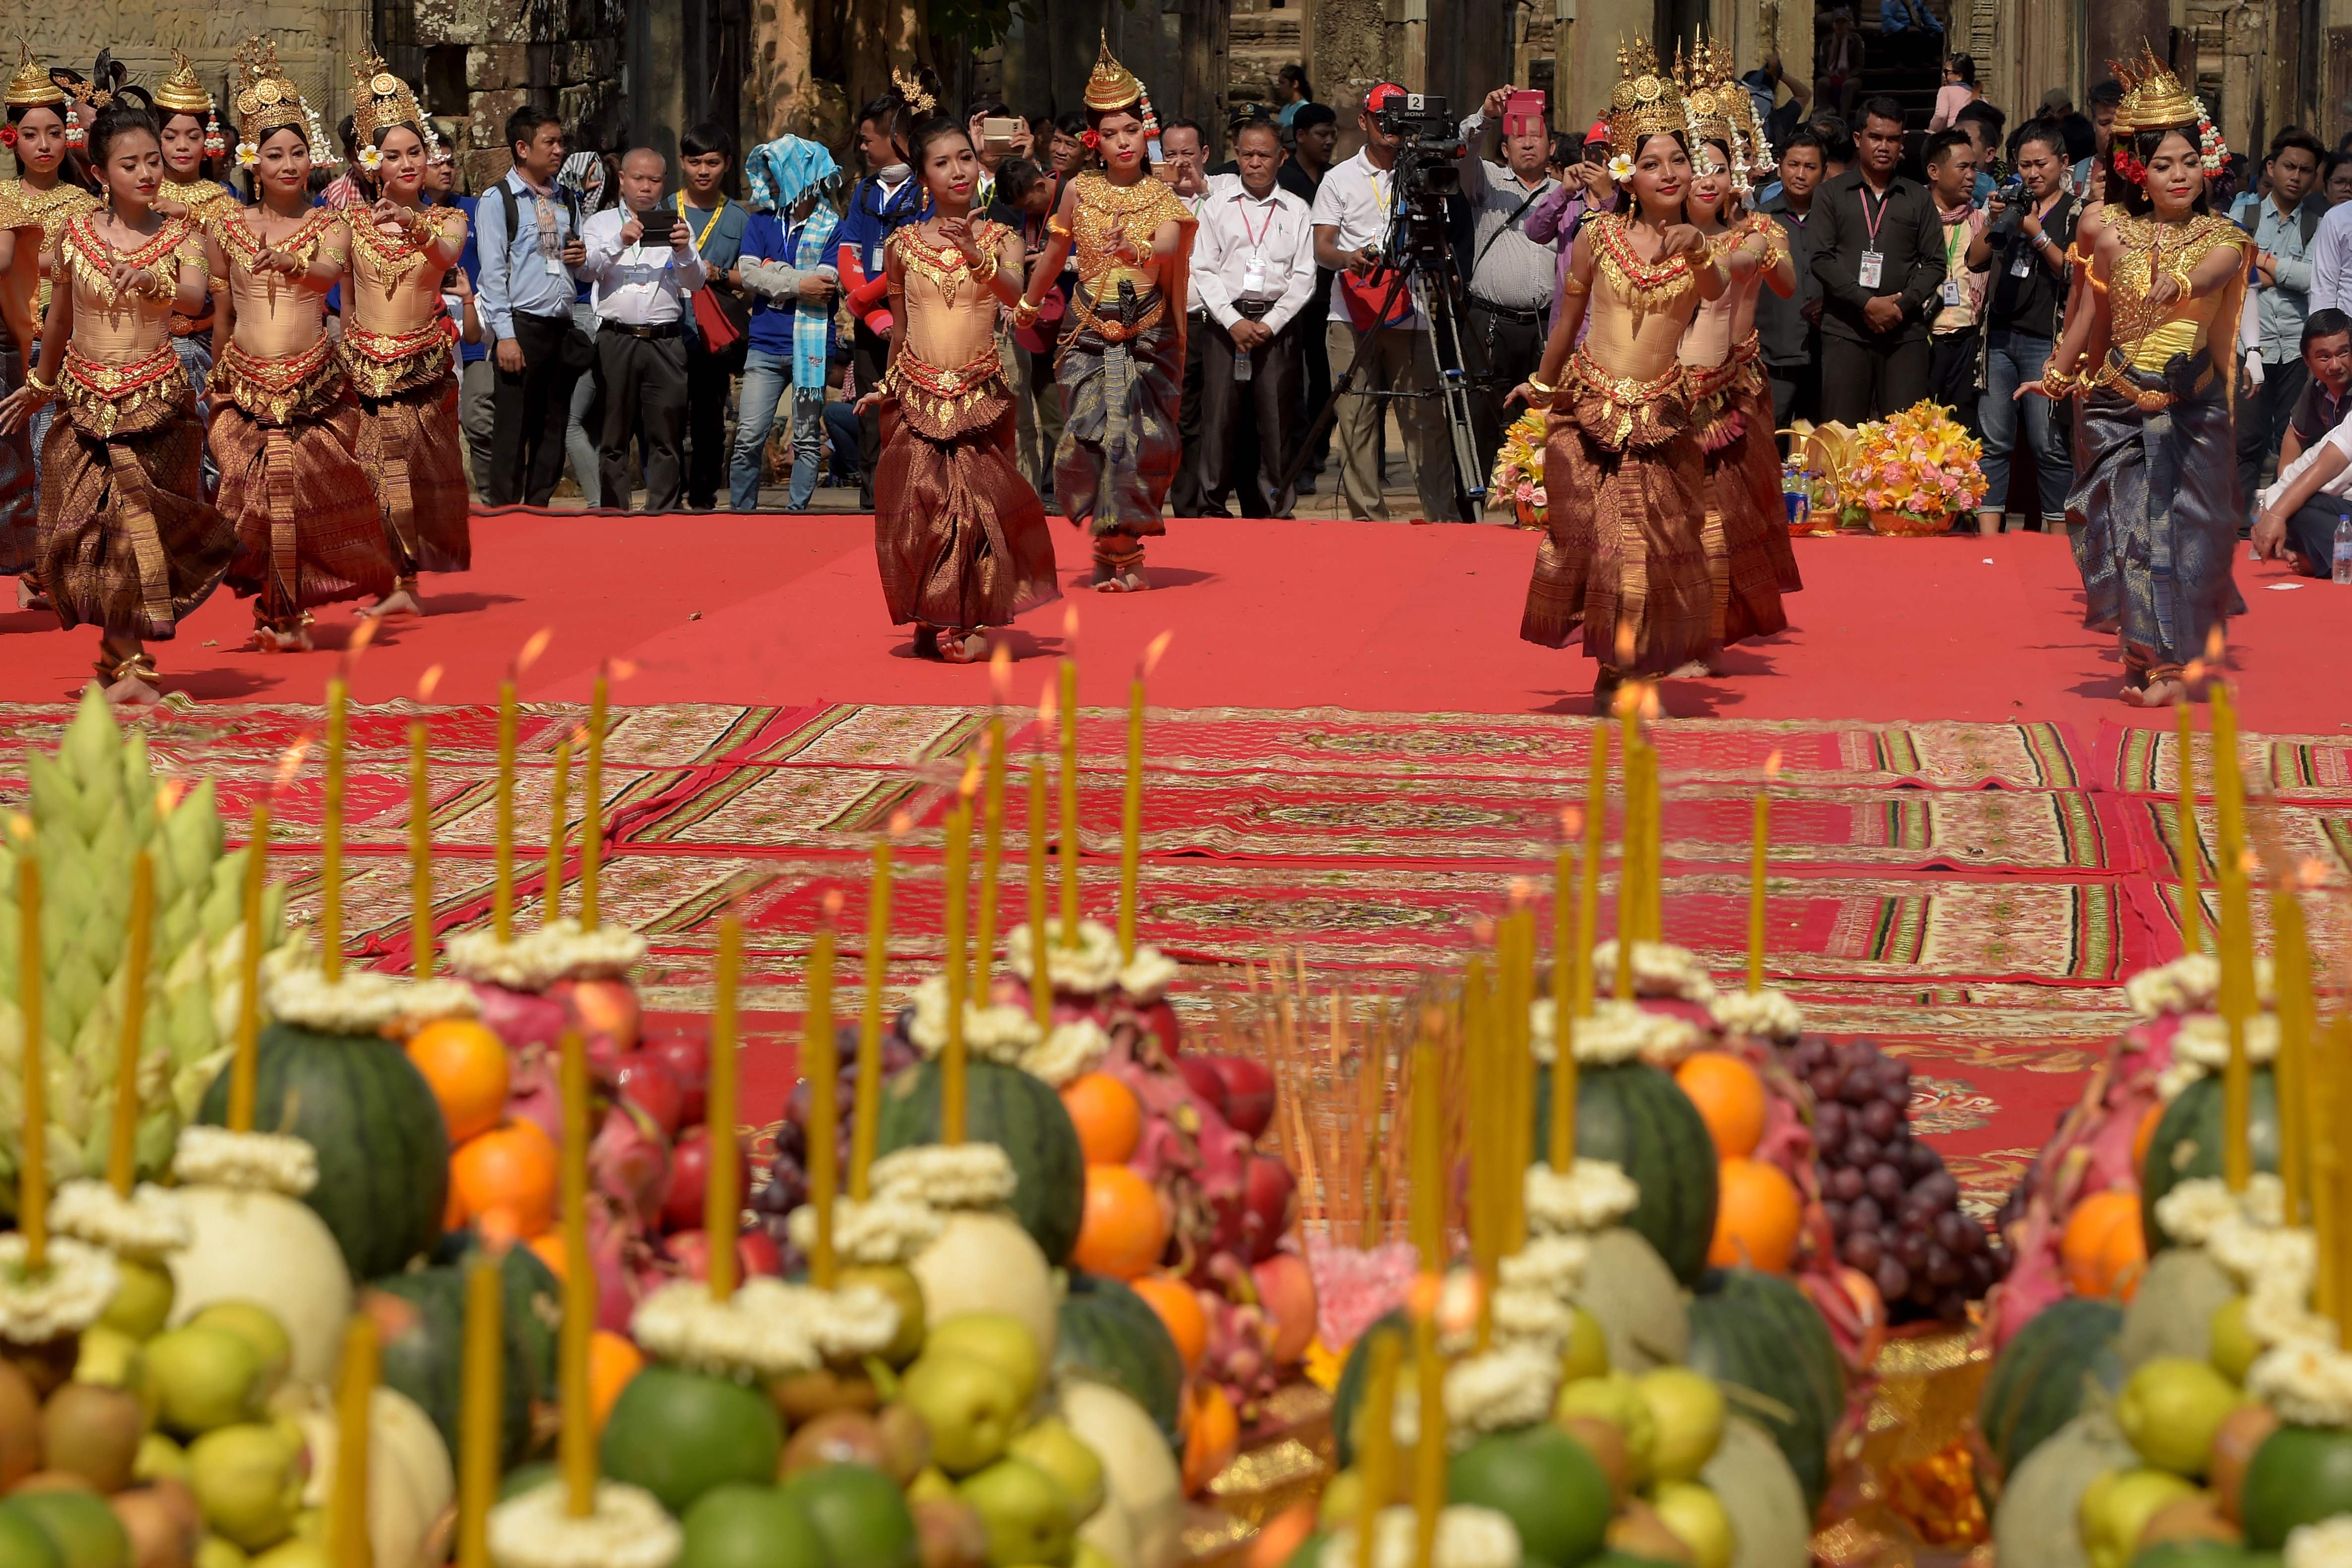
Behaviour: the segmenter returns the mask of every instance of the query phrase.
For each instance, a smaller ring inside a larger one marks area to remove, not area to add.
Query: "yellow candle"
[[[496,1502],[502,1455],[503,1332],[500,1263],[487,1252],[477,1252],[467,1266],[457,1470],[459,1486],[457,1543],[457,1568],[492,1568],[487,1540],[487,1515]]]
[[[2182,951],[2186,954],[2200,952],[2204,947],[2199,868],[2199,830],[2196,813],[2194,711],[2186,700],[2175,704],[2178,726],[2178,805],[2176,813],[2177,858],[2181,900]]]
[[[986,734],[982,799],[983,824],[982,863],[978,892],[977,928],[972,948],[968,994],[982,1005],[988,1005],[997,936],[999,879],[1003,858],[1003,805],[1005,783],[1004,725],[1002,714],[992,715]]]
[[[1046,936],[1047,793],[1045,766],[1042,754],[1033,757],[1030,771],[1028,810],[1030,828],[1029,839],[1027,918],[1030,935],[1030,997],[1035,1023],[1041,1036],[1051,1033],[1053,996]]]
[[[1415,1563],[1424,1568],[1433,1563],[1439,1515],[1444,1505],[1447,1488],[1447,1425],[1444,1409],[1444,1361],[1440,1351],[1433,1310],[1436,1290],[1428,1291],[1432,1310],[1414,1314],[1415,1356],[1420,1413],[1412,1488],[1415,1530]]]
[[[1122,962],[1131,962],[1135,954],[1137,884],[1139,873],[1146,687],[1140,676],[1131,682],[1122,811],[1120,880],[1118,913],[1118,931]]]
[[[560,919],[562,912],[570,770],[572,742],[569,736],[559,742],[554,758],[550,797],[550,830],[544,877],[543,923],[551,923]]]
[[[838,1170],[837,1047],[834,1037],[833,988],[835,937],[830,903],[817,931],[808,972],[806,1021],[803,1051],[803,1071],[811,1089],[808,1142],[809,1201],[815,1215],[816,1235],[811,1259],[811,1279],[817,1288],[830,1289],[835,1282],[834,1208]]]
[[[1498,1110],[1511,1142],[1510,1162],[1505,1171],[1500,1194],[1505,1218],[1501,1245],[1504,1255],[1516,1254],[1525,1245],[1524,1172],[1533,1163],[1534,1068],[1529,1012],[1536,996],[1534,971],[1536,939],[1533,911],[1523,907],[1506,923],[1512,939],[1506,973],[1508,983],[1504,1035],[1506,1099]]]
[[[1077,707],[1078,674],[1075,658],[1062,660],[1060,671],[1062,691],[1060,703],[1062,777],[1060,794],[1061,943],[1066,948],[1079,946],[1079,823],[1077,759]]]
[[[1433,1007],[1423,1009],[1414,1049],[1411,1102],[1412,1196],[1411,1218],[1412,1237],[1424,1271],[1436,1272],[1444,1268],[1446,1184],[1444,1177],[1442,1076],[1439,1039],[1444,1026],[1442,1015]]]
[[[434,946],[430,796],[428,776],[428,736],[426,724],[419,719],[409,725],[410,754],[409,772],[412,969],[415,979],[430,978],[434,969]]]
[[[1576,962],[1577,931],[1575,917],[1574,836],[1582,823],[1580,815],[1572,807],[1561,812],[1562,843],[1557,853],[1555,871],[1555,954],[1553,971],[1554,1061],[1550,1069],[1548,1163],[1556,1173],[1571,1170],[1574,1158],[1575,1071],[1572,1055],[1573,1020],[1577,1011],[1579,973],[1589,973],[1589,953],[1581,966]]]
[[[886,836],[875,844],[869,889],[869,904],[850,1169],[850,1196],[863,1203],[870,1194],[867,1169],[873,1160],[877,1138],[884,1005],[892,897],[891,837]],[[893,821],[892,836],[900,830],[903,817]]]
[[[2228,1191],[2244,1192],[2252,1173],[2250,1131],[2252,1110],[2252,1066],[2246,1045],[2246,1027],[2255,1006],[2252,921],[2244,853],[2243,795],[2233,708],[2226,682],[2215,681],[2210,688],[2211,741],[2219,824],[2221,1005],[2229,1037],[2229,1057],[2223,1073],[2223,1175]]]
[[[1751,857],[1748,914],[1748,990],[1752,995],[1763,989],[1766,941],[1766,889],[1769,825],[1769,797],[1768,790],[1760,790],[1754,795],[1751,834]]]
[[[1596,722],[1591,732],[1591,752],[1583,826],[1584,837],[1581,877],[1578,898],[1578,922],[1573,955],[1575,1016],[1580,1017],[1591,1015],[1595,990],[1591,952],[1598,939],[1599,887],[1605,849],[1611,734],[1605,723]]]
[[[740,1231],[740,1189],[737,1148],[738,998],[741,938],[740,917],[731,907],[721,920],[708,1074],[706,1129],[709,1142],[704,1224],[709,1260],[708,1284],[714,1299],[730,1300],[737,1281],[735,1242]],[[830,1062],[830,1040],[825,1053]]]
[[[601,668],[593,683],[590,713],[587,728],[581,872],[581,924],[584,931],[597,930],[600,920],[600,897],[603,769],[609,689],[607,674]]]
[[[497,940],[503,944],[512,940],[514,856],[514,797],[517,739],[516,684],[511,679],[500,683],[498,721],[498,753],[495,798],[494,925]]]
[[[17,855],[17,900],[20,931],[18,1006],[22,1037],[22,1152],[18,1173],[18,1222],[26,1242],[26,1267],[29,1274],[46,1268],[47,1181],[46,1161],[47,1100],[42,917],[43,890],[36,841],[28,820],[20,815],[11,820]]]
[[[590,1256],[587,1228],[588,1085],[584,1049],[578,1033],[567,1029],[560,1038],[563,1138],[561,1152],[561,1214],[565,1259],[559,1344],[560,1399],[559,1466],[567,1491],[567,1514],[583,1519],[593,1513],[597,1462],[589,1361],[590,1340],[596,1320],[598,1288]],[[719,1055],[714,1039],[713,1062]]]
[[[1356,1523],[1358,1533],[1357,1568],[1372,1568],[1377,1516],[1397,1492],[1396,1447],[1393,1427],[1399,1371],[1403,1347],[1402,1335],[1391,1330],[1375,1330],[1371,1331],[1370,1354],[1359,1463],[1361,1484]]]
[[[142,1048],[153,901],[153,859],[143,848],[135,856],[125,971],[124,1010],[120,1040],[116,1089],[109,1152],[108,1178],[117,1194],[128,1198],[135,1182],[135,1140],[139,1115],[138,1070]]]
[[[266,794],[253,803],[242,892],[242,942],[238,1026],[236,1054],[232,1061],[226,1126],[233,1131],[251,1131],[256,1109],[259,1013],[258,996],[263,898],[268,850],[269,814]]]
[[[371,1458],[370,1422],[373,1392],[379,1380],[381,1347],[374,1318],[361,1311],[351,1318],[344,1338],[336,1399],[337,1421],[336,1465],[327,1508],[328,1553],[337,1568],[369,1568],[373,1555],[367,1523]]]
[[[1663,802],[1659,754],[1654,744],[1645,740],[1640,751],[1645,799],[1643,823],[1647,837],[1644,848],[1645,889],[1642,907],[1644,919],[1643,940],[1654,943],[1663,942]]]
[[[2337,1157],[2334,1140],[2338,1063],[2335,1051],[2336,1032],[2330,1027],[2316,1031],[2312,1041],[2305,1123],[2310,1142],[2311,1218],[2320,1260],[2315,1285],[2315,1310],[2338,1326],[2340,1341],[2345,1318],[2338,1294],[2341,1283],[2336,1269],[2327,1262],[2343,1252],[2337,1201]]]
[[[2290,1226],[2301,1225],[2309,1195],[2309,1151],[2303,1109],[2310,1095],[2309,1059],[2316,1020],[2306,933],[2302,909],[2292,879],[2281,877],[2273,883],[2270,904],[2275,959],[2276,1010],[2281,1032],[2273,1071],[2279,1141],[2279,1172],[2284,1193],[2284,1222]]]
[[[322,826],[320,942],[323,974],[330,984],[339,981],[342,964],[341,880],[343,808],[348,690],[345,679],[339,674],[328,680]]]
[[[946,917],[948,1014],[946,1043],[940,1058],[940,1142],[952,1147],[964,1141],[966,1115],[966,1073],[964,1029],[965,923],[969,870],[971,820],[970,777],[968,773],[963,792],[947,818],[946,880],[948,897]]]
[[[2352,1221],[2352,1160],[2347,1160],[2340,1142],[2330,1142],[2333,1156],[2336,1246],[2320,1249],[2322,1258],[2332,1259],[2336,1279],[2335,1300],[2340,1341],[2346,1329],[2352,1328],[2352,1239],[2344,1235],[2347,1221]],[[2326,1034],[2326,1052],[2334,1091],[2332,1109],[2335,1114],[2328,1125],[2330,1141],[2337,1140],[2346,1115],[2352,1112],[2352,1016],[2337,1017]]]
[[[1499,1101],[1493,998],[1488,990],[1486,955],[1474,952],[1467,963],[1464,984],[1462,1022],[1470,1133],[1470,1160],[1467,1225],[1473,1265],[1483,1282],[1490,1282],[1499,1250],[1499,1216],[1496,1189],[1499,1168],[1507,1159],[1507,1141],[1496,1124]]]

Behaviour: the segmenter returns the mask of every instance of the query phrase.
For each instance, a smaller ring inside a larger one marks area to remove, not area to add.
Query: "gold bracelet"
[[[1001,258],[996,252],[992,250],[983,253],[981,260],[971,265],[970,271],[976,282],[986,285],[993,280],[1001,268]]]
[[[1024,298],[1012,307],[1010,314],[1016,326],[1025,328],[1034,324],[1040,315],[1040,306]]]
[[[1540,398],[1548,400],[1556,396],[1558,389],[1555,385],[1546,384],[1531,374],[1527,379],[1528,388]]]
[[[24,385],[45,403],[54,398],[58,391],[58,383],[54,381],[44,383],[36,373],[28,368],[25,375]]]

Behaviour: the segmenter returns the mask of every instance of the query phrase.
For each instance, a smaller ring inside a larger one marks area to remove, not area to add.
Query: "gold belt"
[[[1166,295],[1156,293],[1151,302],[1130,329],[1116,320],[1106,320],[1097,314],[1083,291],[1074,290],[1070,301],[1071,309],[1081,324],[1090,328],[1107,342],[1118,343],[1141,336],[1158,322],[1165,308]]]
[[[152,421],[148,417],[160,406],[175,403],[189,395],[190,385],[176,352],[167,341],[146,358],[130,365],[110,365],[84,356],[79,349],[68,344],[60,375],[61,396],[77,426],[100,439],[110,438],[121,429],[144,429]]]

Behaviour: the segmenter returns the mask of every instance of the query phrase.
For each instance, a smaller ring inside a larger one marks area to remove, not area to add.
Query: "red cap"
[[[1585,144],[1608,142],[1611,135],[1608,120],[1604,117],[1597,120],[1588,131],[1584,138]]]
[[[1406,89],[1401,85],[1391,82],[1381,82],[1372,87],[1366,95],[1365,108],[1376,111],[1385,107],[1388,100],[1392,95],[1400,98],[1406,95]]]

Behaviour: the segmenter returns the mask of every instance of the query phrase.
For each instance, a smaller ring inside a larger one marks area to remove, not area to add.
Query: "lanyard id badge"
[[[1244,293],[1255,296],[1265,289],[1266,278],[1265,258],[1257,254],[1249,254],[1244,259],[1241,289]]]
[[[2034,257],[2034,246],[2021,243],[2012,245],[2013,253],[2010,268],[2010,276],[2021,279],[2027,278],[2032,272]]]
[[[1858,286],[1866,289],[1875,289],[1881,286],[1884,269],[1884,254],[1877,247],[1877,237],[1892,200],[1892,192],[1881,198],[1876,215],[1873,215],[1870,209],[1871,192],[1865,184],[1858,193],[1865,231],[1865,247],[1859,256]]]
[[[1884,258],[1882,252],[1874,250],[1865,250],[1861,254],[1858,273],[1858,284],[1864,289],[1875,289],[1881,285]]]
[[[1948,275],[1940,286],[1940,302],[1948,308],[1962,305],[1961,280]]]

